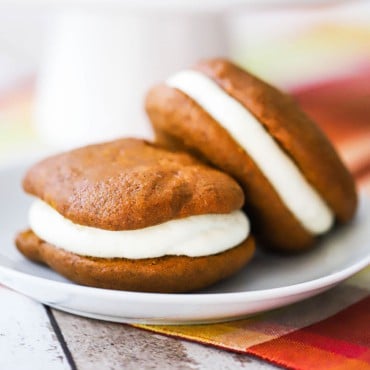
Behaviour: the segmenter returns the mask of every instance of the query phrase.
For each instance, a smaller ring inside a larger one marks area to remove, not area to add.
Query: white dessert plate
[[[31,199],[22,193],[20,182],[28,164],[0,168],[0,282],[9,287],[49,306],[65,311],[88,317],[112,321],[130,323],[173,324],[208,323],[236,319],[296,302],[320,293],[332,287],[368,265],[370,261],[370,200],[365,197],[361,198],[360,209],[354,222],[343,228],[334,231],[322,240],[316,249],[302,255],[285,257],[259,252],[249,265],[234,277],[209,289],[200,292],[188,294],[163,294],[117,291],[80,286],[68,281],[45,266],[32,263],[25,259],[16,249],[13,242],[16,232],[27,227],[27,213]]]

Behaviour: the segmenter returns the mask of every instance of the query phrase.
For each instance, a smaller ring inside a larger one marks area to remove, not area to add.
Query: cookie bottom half
[[[95,287],[109,289],[149,292],[169,293],[195,291],[207,287],[232,275],[241,269],[253,256],[255,245],[253,238],[249,237],[241,244],[224,252],[215,255],[198,257],[178,256],[167,256],[156,258],[140,259],[110,258],[98,258],[78,255],[56,247],[42,240],[35,235],[32,230],[27,230],[18,234],[16,241],[16,245],[19,251],[30,260],[46,264],[54,270],[69,279],[79,284]]]

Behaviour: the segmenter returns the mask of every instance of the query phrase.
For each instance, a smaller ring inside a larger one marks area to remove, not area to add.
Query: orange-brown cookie
[[[121,139],[107,143],[92,145],[51,157],[33,166],[26,175],[23,182],[24,190],[49,204],[65,217],[78,224],[110,230],[125,230],[146,227],[177,218],[208,213],[228,213],[243,206],[243,195],[239,186],[228,175],[205,166],[197,160],[185,153],[170,151],[162,149],[151,143],[136,139]]]
[[[239,270],[252,256],[254,247],[247,218],[240,210],[244,200],[243,191],[230,176],[207,166],[188,154],[166,150],[143,140],[131,139],[122,139],[107,143],[89,146],[51,157],[33,166],[26,175],[23,184],[25,191],[39,198],[31,206],[29,217],[31,229],[19,234],[16,240],[18,250],[31,260],[44,263],[74,282],[102,288],[166,292],[176,292],[200,289],[227,277]]]
[[[254,243],[253,238],[249,238],[239,245],[224,252],[213,255],[192,258],[187,256],[165,256],[157,258],[142,259],[138,260],[121,258],[97,258],[78,255],[56,247],[45,242],[38,238],[30,229],[17,235],[16,244],[19,250],[28,258],[36,262],[43,262],[62,275],[73,281],[83,285],[109,289],[152,292],[185,292],[202,289],[228,277],[240,270],[252,257],[254,250]]]
[[[146,101],[146,109],[155,129],[157,142],[168,148],[186,150],[231,175],[242,185],[246,199],[245,209],[250,216],[253,230],[264,244],[276,249],[286,251],[302,250],[311,246],[317,237],[329,230],[335,220],[343,224],[353,217],[358,202],[353,179],[324,134],[299,108],[290,97],[226,60],[215,59],[202,62],[190,70],[181,72],[149,91]]]

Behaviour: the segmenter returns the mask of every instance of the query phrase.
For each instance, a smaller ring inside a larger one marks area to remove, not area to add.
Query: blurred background
[[[361,185],[370,189],[370,1],[206,1],[125,0],[93,1],[71,0],[67,2],[34,0],[0,2],[0,165],[11,163],[41,152],[58,150],[123,135],[152,136],[143,111],[143,98],[148,87],[179,69],[191,65],[200,57],[227,56],[267,81],[294,95],[301,106],[324,130],[333,141]]]

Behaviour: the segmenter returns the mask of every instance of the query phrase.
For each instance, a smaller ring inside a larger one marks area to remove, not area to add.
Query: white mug
[[[207,13],[133,10],[99,11],[70,10],[59,15],[50,37],[45,60],[40,71],[37,87],[35,114],[35,126],[40,136],[49,146],[64,149],[89,143],[107,140],[122,136],[131,136],[151,138],[152,132],[144,111],[144,100],[146,91],[151,85],[164,79],[176,70],[190,66],[202,58],[223,55],[227,52],[227,38],[221,14]]]

